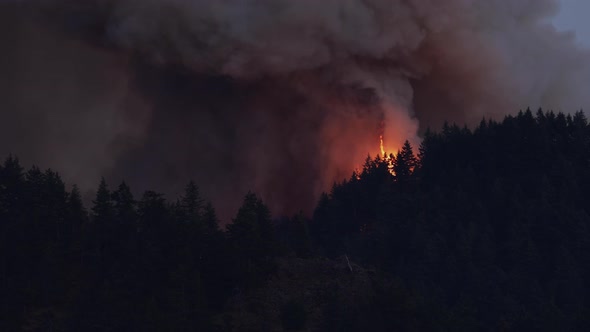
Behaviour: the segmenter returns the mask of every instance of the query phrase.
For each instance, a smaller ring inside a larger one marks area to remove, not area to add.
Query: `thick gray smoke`
[[[289,213],[299,208],[310,209],[321,191],[328,189],[332,182],[347,177],[364,158],[379,151],[379,135],[384,134],[387,149],[395,150],[405,138],[418,144],[420,131],[428,126],[437,127],[445,120],[471,124],[484,117],[495,118],[528,106],[575,112],[588,104],[589,54],[575,45],[573,35],[557,32],[548,20],[559,10],[555,0],[90,0],[86,1],[52,0],[0,1],[0,36],[4,47],[0,57],[0,154],[18,153],[23,160],[62,169],[66,178],[90,189],[102,173],[113,182],[125,178],[137,189],[152,188],[175,195],[190,177],[196,180],[226,216],[231,215],[246,190],[258,191],[277,213]]]

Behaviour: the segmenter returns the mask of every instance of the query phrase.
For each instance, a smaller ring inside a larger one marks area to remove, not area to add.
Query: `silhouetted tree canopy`
[[[440,132],[426,131],[418,148],[406,141],[396,155],[367,157],[363,167],[322,195],[312,215],[275,216],[255,193],[248,193],[234,219],[225,228],[220,226],[214,206],[203,197],[196,183],[189,182],[180,198],[170,201],[162,194],[148,190],[136,200],[125,181],[112,191],[102,177],[88,211],[76,186],[65,186],[58,173],[33,166],[26,171],[15,156],[8,156],[0,168],[0,331],[264,331],[268,330],[385,331],[590,331],[590,127],[584,113],[566,114],[527,110],[498,122],[484,119],[473,129],[446,123]]]

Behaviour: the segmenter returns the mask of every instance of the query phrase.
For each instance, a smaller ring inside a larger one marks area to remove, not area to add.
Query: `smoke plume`
[[[575,45],[573,34],[556,31],[549,21],[559,8],[554,0],[144,0],[42,0],[0,1],[0,36],[3,44],[0,61],[0,154],[17,153],[26,161],[52,166],[64,172],[64,177],[90,189],[103,174],[112,182],[125,179],[136,189],[152,188],[176,195],[188,179],[195,179],[226,217],[232,214],[246,190],[258,191],[277,214],[312,208],[320,192],[328,189],[333,182],[349,176],[367,155],[379,152],[379,135],[384,135],[387,149],[393,153],[406,138],[418,145],[421,129],[440,126],[444,120],[472,124],[484,117],[495,118],[528,106],[575,112],[589,103],[585,92],[589,81],[588,52]]]

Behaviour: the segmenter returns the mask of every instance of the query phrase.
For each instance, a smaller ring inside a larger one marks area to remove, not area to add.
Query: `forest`
[[[241,208],[227,226],[220,226],[214,207],[204,199],[197,183],[188,182],[182,197],[171,199],[150,190],[135,198],[129,185],[101,180],[91,205],[85,206],[78,188],[67,186],[56,171],[22,167],[16,156],[8,156],[0,167],[0,331],[590,331],[590,124],[582,111],[571,114],[527,110],[499,121],[483,120],[474,129],[446,123],[440,130],[426,132],[419,148],[406,143],[395,155],[368,157],[360,169],[321,196],[312,215],[275,216],[255,193],[245,193]]]

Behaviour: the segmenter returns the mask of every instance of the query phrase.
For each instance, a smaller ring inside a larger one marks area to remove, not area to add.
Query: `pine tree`
[[[73,185],[70,193],[68,196],[68,209],[73,220],[77,220],[78,222],[82,223],[86,220],[87,216],[87,212],[83,204],[81,195],[79,189],[77,185]]]
[[[238,212],[237,216],[227,228],[230,238],[240,247],[247,251],[249,251],[254,255],[267,255],[272,253],[274,242],[274,232],[269,209],[254,193],[250,192],[244,197],[244,202]]]
[[[290,222],[292,225],[293,230],[292,233],[293,239],[291,239],[292,244],[298,257],[305,258],[309,258],[312,254],[312,247],[310,234],[308,224],[308,222],[301,211]]]
[[[395,159],[394,170],[397,180],[404,180],[409,178],[417,164],[417,159],[414,154],[410,144],[406,139],[401,151],[397,155]]]
[[[113,211],[114,217],[107,230],[107,233],[111,239],[113,256],[117,260],[122,260],[121,265],[130,266],[131,255],[135,252],[136,248],[135,244],[137,229],[137,220],[138,218],[136,208],[137,203],[134,198],[128,185],[123,181],[119,186],[117,190],[112,193]]]
[[[50,222],[54,232],[55,240],[58,241],[60,240],[66,227],[65,223],[67,211],[67,202],[68,194],[65,187],[65,184],[58,173],[48,169],[44,174],[45,183],[44,184],[44,200],[47,205],[48,203],[48,218],[47,222]]]
[[[241,270],[239,273],[244,275],[247,284],[256,284],[260,282],[260,277],[269,272],[274,268],[274,257],[276,253],[276,248],[273,224],[270,217],[270,212],[267,206],[253,193],[249,192],[244,198],[244,202],[232,223],[227,226],[229,236],[234,248]]]
[[[23,170],[17,157],[9,155],[0,171],[0,208],[13,217],[19,212],[22,212],[23,204],[24,203],[22,197],[25,182]]]
[[[219,221],[216,214],[215,210],[212,204],[210,202],[205,205],[203,217],[205,227],[208,234],[211,234],[219,232]]]
[[[136,222],[137,216],[136,207],[137,203],[134,198],[128,185],[124,182],[122,182],[116,191],[112,193],[112,199],[114,211],[114,214],[117,220],[117,223],[122,226],[127,226],[124,228],[130,228],[134,227]]]
[[[17,158],[10,155],[0,167],[0,298],[0,330],[18,330],[23,328],[19,321],[24,313],[22,309],[26,303],[25,291],[29,278],[30,265],[29,256],[24,252],[28,250],[28,233],[22,222],[25,205],[23,198],[23,193],[25,189],[23,170]]]
[[[588,122],[587,118],[583,112],[581,111],[579,111],[575,113],[572,121],[572,125],[576,128],[586,128],[588,124]]]
[[[114,211],[110,192],[109,192],[107,184],[104,178],[101,178],[98,190],[97,190],[95,199],[93,200],[92,215],[92,230],[88,233],[89,237],[88,241],[91,245],[91,250],[99,260],[98,269],[102,270],[101,273],[106,273],[104,265],[113,257],[113,233],[114,229],[113,225]]]
[[[95,200],[93,200],[92,214],[94,222],[99,223],[110,222],[114,214],[113,205],[110,192],[109,192],[107,184],[103,176],[100,182],[98,190],[97,189]]]
[[[185,192],[181,199],[180,204],[183,213],[188,220],[187,221],[195,223],[200,221],[203,214],[203,199],[201,198],[198,186],[192,181],[190,181],[185,188]]]
[[[146,191],[142,197],[138,204],[138,212],[140,220],[140,228],[154,232],[158,232],[158,230],[162,230],[169,215],[169,211],[166,205],[166,201],[162,194],[152,191]]]
[[[65,237],[67,243],[73,255],[81,260],[83,248],[82,249],[83,240],[82,236],[84,227],[86,225],[88,218],[88,214],[83,204],[80,192],[77,185],[73,185],[72,189],[67,198],[66,230]]]

